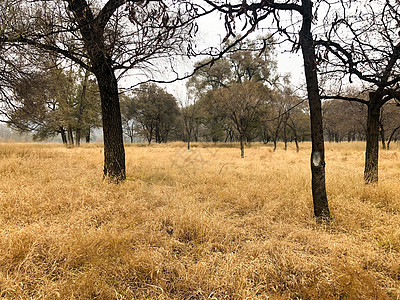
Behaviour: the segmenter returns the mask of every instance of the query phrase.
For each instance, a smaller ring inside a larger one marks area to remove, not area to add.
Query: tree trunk
[[[396,127],[392,132],[387,143],[387,150],[389,150],[390,144],[393,139],[394,136],[396,132],[400,127],[400,126],[398,127]]]
[[[292,129],[294,137],[294,139],[296,147],[296,151],[297,153],[299,152],[298,137],[297,133],[296,126],[292,118],[290,118],[291,124],[293,125],[288,124],[291,129]]]
[[[233,142],[234,140],[234,132],[231,128],[230,132],[229,137],[230,135],[230,142]]]
[[[187,134],[188,138],[187,143],[187,149],[190,150],[190,146],[191,136],[192,130],[187,128]]]
[[[366,142],[365,166],[364,175],[364,179],[366,183],[374,183],[378,182],[378,164],[379,142],[379,138],[378,140],[379,131],[380,106],[376,104],[373,94],[375,93],[370,93],[370,101],[368,107],[367,125]]]
[[[324,220],[329,221],[330,217],[330,213],[327,199],[325,181],[324,143],[321,104],[318,85],[317,72],[314,43],[311,32],[312,14],[312,4],[310,0],[302,0],[303,16],[302,27],[300,33],[300,41],[303,57],[307,88],[310,111],[312,148],[311,159],[312,185],[312,191],[315,217],[320,221]]]
[[[299,146],[297,136],[294,137],[296,147],[296,151],[298,154],[299,150]]]
[[[90,60],[91,69],[96,77],[100,93],[104,144],[104,161],[103,178],[107,178],[116,183],[126,179],[125,164],[125,154],[123,140],[123,134],[119,100],[118,93],[118,85],[112,65],[112,60],[105,46],[106,35],[104,35],[105,25],[93,19],[93,15],[90,9],[88,9],[87,1],[69,0],[69,4],[68,8],[74,13],[74,18],[79,25],[79,29],[83,39],[85,49]]]
[[[188,136],[187,145],[187,149],[190,150],[190,146],[191,136],[191,130],[188,130],[187,132]]]
[[[194,136],[195,143],[196,142],[198,142],[199,128],[199,124],[197,123],[195,127]]]
[[[244,135],[242,134],[240,134],[240,144],[241,154],[241,158],[244,158]]]
[[[224,142],[225,144],[228,140],[229,136],[229,132],[227,132]]]
[[[90,143],[91,138],[91,134],[90,129],[91,131],[90,127],[88,127],[86,137],[86,143]]]
[[[273,152],[274,151],[275,153],[277,146],[277,141],[279,133],[279,129],[280,125],[279,126],[276,131],[275,131],[273,140],[274,144]]]
[[[77,129],[76,130],[76,140],[75,142],[77,147],[80,147],[81,133],[81,129],[79,128]]]
[[[160,136],[160,131],[158,123],[155,127],[155,142],[157,143],[161,143]]]
[[[286,123],[287,119],[284,124],[284,150],[287,151],[287,127]]]
[[[148,142],[148,145],[150,145],[153,138],[153,133],[154,129],[152,124],[151,126],[147,127],[143,127],[146,129],[146,138]]]
[[[68,138],[68,142],[69,146],[74,146],[74,141],[72,127],[70,126],[68,126],[67,130]]]
[[[384,150],[386,149],[385,137],[385,133],[383,125],[381,122],[379,122],[380,132],[382,147],[383,151]]]
[[[293,131],[295,144],[296,146],[296,151],[298,154],[299,150],[299,147],[297,133],[295,129],[295,125],[293,121],[292,120],[293,124],[292,131]]]
[[[104,163],[103,178],[107,178],[117,183],[126,179],[125,164],[125,154],[123,140],[122,124],[118,94],[118,84],[114,72],[111,67],[111,60],[104,57],[94,66],[94,73],[97,79],[100,92],[102,115],[104,146]]]
[[[65,133],[65,129],[62,127],[60,127],[60,132],[63,144],[66,145],[67,145],[67,138]]]

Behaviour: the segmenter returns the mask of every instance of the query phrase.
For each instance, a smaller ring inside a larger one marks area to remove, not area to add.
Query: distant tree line
[[[207,93],[198,100],[187,105],[180,105],[175,97],[155,84],[144,84],[130,97],[123,95],[121,102],[124,133],[132,143],[135,137],[140,137],[149,143],[153,142],[160,143],[172,141],[197,142],[240,142],[241,136],[244,143],[258,142],[273,143],[275,151],[277,142],[282,141],[287,149],[287,142],[294,142],[299,150],[298,142],[310,141],[309,110],[299,97],[276,90],[272,91],[265,87],[258,84],[248,82],[244,84],[236,84],[213,93]],[[337,142],[366,141],[367,107],[360,103],[343,100],[329,100],[322,103],[324,138],[330,142]],[[390,101],[383,106],[379,122],[380,129],[379,134],[383,150],[387,148],[391,142],[400,140],[400,110],[396,102]],[[239,120],[234,118],[243,114]]]
[[[276,72],[276,63],[273,58],[273,49],[271,45],[266,46],[262,54],[242,49],[252,49],[259,40],[242,43],[231,54],[207,67],[202,69],[187,82],[188,98],[185,103],[180,103],[170,94],[155,84],[145,84],[136,89],[132,95],[122,97],[122,117],[124,125],[124,133],[133,141],[134,136],[142,137],[150,143],[181,140],[187,142],[190,149],[190,141],[225,142],[241,142],[242,156],[244,143],[258,142],[273,143],[275,151],[277,141],[282,141],[286,150],[288,142],[294,142],[298,151],[300,142],[311,140],[311,131],[309,121],[309,109],[302,99],[293,92],[289,77],[279,78]],[[328,142],[357,141],[365,141],[367,137],[367,127],[368,107],[361,102],[337,99],[323,101],[322,106],[324,136]],[[379,135],[383,148],[400,137],[400,111],[393,99],[383,106],[379,121]],[[355,93],[360,97],[369,97],[365,93],[348,90],[344,95],[349,99],[353,99]]]
[[[322,108],[324,120],[324,129],[326,140],[330,142],[357,141],[366,141],[367,137],[367,125],[368,107],[361,103],[344,100],[331,100],[323,103]],[[396,141],[400,138],[400,110],[397,103],[393,100],[386,103],[382,106],[379,121],[379,139],[383,149],[389,148],[391,142]]]
[[[285,107],[289,107],[293,98],[286,98],[277,92],[273,93],[260,84],[247,82],[246,84],[241,84],[239,88],[236,84],[229,88],[208,94],[194,103],[184,106],[179,104],[176,98],[155,84],[144,84],[131,96],[123,95],[121,105],[124,133],[132,143],[135,137],[141,137],[149,143],[153,142],[160,143],[179,140],[187,142],[191,141],[220,142],[240,142],[241,136],[244,143],[256,142],[276,142],[280,140],[289,142],[309,140],[310,132],[308,121],[308,110],[304,104],[298,106],[289,111],[285,111]],[[245,101],[236,101],[237,97],[242,97]],[[294,99],[301,102],[299,98]]]
[[[267,142],[273,142],[275,148],[278,140],[285,141],[285,148],[288,142],[295,141],[298,149],[298,141],[310,140],[309,115],[308,110],[304,103],[292,90],[287,77],[281,85],[280,80],[276,73],[276,63],[272,57],[273,50],[271,45],[266,46],[262,54],[245,49],[251,49],[257,41],[247,41],[235,49],[226,57],[201,70],[187,82],[188,102],[179,104],[174,97],[155,84],[143,84],[130,95],[124,95],[121,99],[121,107],[124,133],[132,142],[135,135],[141,136],[150,143],[154,141],[159,143],[175,140],[187,141],[189,149],[191,141],[230,142],[240,141],[242,158],[244,155],[244,144],[256,141]]]
[[[276,72],[276,63],[273,58],[273,47],[269,44],[261,54],[250,50],[261,40],[245,41],[224,58],[201,70],[187,82],[188,97],[186,102],[180,104],[176,98],[154,83],[144,84],[129,93],[120,95],[123,130],[130,143],[138,138],[148,142],[163,143],[171,141],[186,141],[189,149],[191,141],[222,142],[240,142],[243,157],[244,155],[244,144],[254,142],[273,143],[275,150],[279,141],[283,142],[286,151],[288,142],[294,142],[299,152],[299,142],[310,141],[309,107],[293,91],[288,77],[279,78]],[[73,67],[60,69],[47,60],[46,72],[39,70],[28,77],[16,78],[12,83],[14,94],[13,103],[2,111],[7,113],[7,122],[11,128],[21,132],[32,132],[34,140],[44,140],[59,135],[64,143],[70,145],[79,145],[82,139],[90,142],[91,130],[101,127],[101,114],[99,92],[95,80],[88,71]],[[367,120],[367,107],[363,103],[352,101],[335,99],[322,102],[323,124],[325,139],[330,142],[366,140]],[[379,137],[384,149],[400,137],[400,112],[395,101],[389,101],[383,106],[379,121]],[[345,93],[350,98],[355,92]]]

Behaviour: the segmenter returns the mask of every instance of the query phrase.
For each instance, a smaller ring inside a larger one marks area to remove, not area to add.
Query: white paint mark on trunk
[[[313,151],[312,158],[312,164],[316,167],[318,167],[321,163],[321,153],[319,151],[315,151],[314,153]]]

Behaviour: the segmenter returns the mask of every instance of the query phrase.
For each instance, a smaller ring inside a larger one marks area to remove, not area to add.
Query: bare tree
[[[166,91],[155,84],[143,84],[133,91],[132,97],[124,97],[123,106],[123,118],[129,127],[128,132],[132,130],[146,138],[149,144],[150,144],[153,139],[158,143],[167,142],[169,133],[173,130],[176,124],[177,117],[180,112],[175,97],[168,93]]]
[[[39,49],[70,60],[93,73],[96,77],[100,91],[104,141],[104,176],[118,183],[126,178],[122,126],[118,90],[118,79],[131,69],[142,70],[154,70],[155,60],[164,58],[169,59],[176,54],[191,52],[190,36],[197,30],[193,18],[206,12],[196,5],[188,1],[155,1],[109,0],[101,4],[84,0],[38,0],[36,1],[14,1],[10,3],[1,2],[0,11],[7,11],[7,5],[17,12],[9,22],[12,26],[5,27],[0,37],[0,43],[5,43],[20,47]]]
[[[216,2],[209,0],[204,0],[225,15],[225,22],[227,30],[227,36],[235,35],[234,31],[236,19],[240,17],[247,21],[248,26],[261,26],[262,22],[269,17],[272,18],[276,27],[276,33],[281,33],[287,38],[294,43],[294,49],[301,48],[303,56],[305,76],[310,110],[312,149],[311,157],[312,187],[314,210],[314,214],[318,220],[330,220],[330,215],[326,192],[325,179],[325,158],[321,103],[317,73],[315,42],[311,31],[315,13],[313,10],[313,4],[318,4],[319,1],[304,0],[298,1],[255,1],[248,3],[245,1],[227,1],[223,3]],[[285,26],[281,21],[283,19],[291,19],[291,24]],[[296,27],[295,24],[301,23],[301,28]]]
[[[135,129],[136,125],[134,114],[135,109],[134,108],[135,103],[133,102],[131,98],[124,94],[122,94],[121,96],[120,94],[121,114],[124,134],[129,138],[131,143],[133,143],[135,135],[137,134]]]
[[[191,95],[191,98],[188,97],[187,102],[183,104],[181,102],[181,109],[180,109],[183,121],[183,125],[186,136],[187,147],[190,151],[190,144],[193,136],[196,142],[198,138],[198,132],[200,124],[201,116],[201,111],[195,95]]]
[[[271,92],[271,98],[266,107],[263,116],[261,117],[261,121],[264,127],[264,130],[267,131],[272,138],[273,142],[273,151],[276,152],[277,144],[282,127],[284,122],[286,109],[288,108],[285,102],[283,94],[278,91],[279,90],[275,90]]]
[[[241,156],[244,159],[244,143],[252,127],[259,123],[260,113],[264,103],[268,101],[270,97],[269,89],[265,86],[258,82],[247,80],[248,81],[235,83],[226,88],[222,88],[215,90],[212,96],[213,105],[230,124],[234,128],[240,142]]]
[[[299,152],[299,132],[303,124],[304,117],[307,117],[307,110],[304,105],[305,100],[300,99],[293,90],[290,84],[290,77],[284,78],[283,89],[277,89],[273,91],[271,99],[267,103],[266,112],[262,118],[262,121],[266,129],[272,137],[274,145],[274,151],[276,150],[278,138],[283,138],[285,150],[287,150],[287,144],[290,135],[290,140],[294,139],[296,146],[296,151]],[[283,131],[283,136],[279,134]]]
[[[399,84],[400,78],[399,74],[400,42],[398,34],[398,21],[400,17],[400,5],[398,1],[385,0],[364,4],[348,2],[348,8],[337,12],[333,20],[327,19],[325,35],[316,43],[324,47],[319,50],[319,59],[321,64],[325,66],[324,72],[331,80],[336,79],[336,90],[323,98],[333,98],[359,102],[368,106],[364,179],[366,183],[373,183],[378,181],[378,161],[381,109],[385,103],[392,99],[400,100]],[[349,97],[343,94],[342,89],[346,77],[351,85],[354,75],[363,85],[362,93],[368,93],[368,100],[357,97]],[[357,8],[361,12],[358,14],[352,14]]]

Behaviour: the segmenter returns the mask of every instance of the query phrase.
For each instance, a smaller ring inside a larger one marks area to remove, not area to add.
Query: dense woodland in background
[[[186,141],[190,148],[190,142],[243,142],[244,144],[254,142],[273,143],[275,150],[277,142],[289,142],[296,143],[296,150],[299,142],[310,141],[309,109],[301,97],[297,95],[290,83],[290,77],[277,75],[272,44],[261,57],[253,51],[237,50],[212,65],[201,70],[187,82],[187,101],[180,101],[161,87],[153,83],[143,84],[129,93],[124,93],[120,95],[123,130],[127,142],[164,143],[174,141]],[[79,146],[81,141],[90,142],[93,129],[101,128],[101,114],[99,94],[95,78],[91,77],[88,72],[70,67],[64,69],[48,67],[51,71],[38,74],[29,81],[24,80],[14,82],[14,106],[7,109],[7,123],[10,128],[21,133],[31,133],[34,140],[43,141],[59,136],[64,144]],[[361,103],[346,100],[335,99],[323,101],[322,106],[325,139],[330,142],[355,141],[365,141],[366,137],[367,107]],[[390,143],[400,138],[400,109],[395,101],[390,101],[383,106],[379,121],[379,134],[382,148],[390,147]],[[351,96],[354,92],[349,91],[346,95]]]

